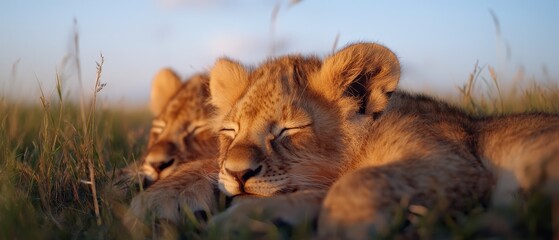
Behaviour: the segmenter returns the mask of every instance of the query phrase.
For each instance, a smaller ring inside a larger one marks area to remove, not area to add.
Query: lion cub
[[[175,223],[180,223],[185,216],[185,212],[200,213],[210,212],[216,208],[216,202],[215,198],[217,173],[217,137],[212,126],[212,118],[214,114],[214,108],[209,102],[208,76],[203,74],[195,75],[183,83],[174,72],[168,69],[163,69],[156,76],[152,84],[151,101],[151,109],[155,116],[152,125],[146,154],[137,171],[139,176],[143,178],[142,184],[145,189],[132,199],[125,221],[131,226],[140,222],[150,214],[157,219],[162,219]]]
[[[212,120],[215,110],[209,102],[209,92],[208,85],[209,77],[205,74],[198,74],[191,77],[183,83],[175,72],[170,69],[162,69],[156,75],[153,80],[150,99],[150,109],[155,117],[152,121],[147,149],[141,161],[131,164],[120,171],[122,185],[130,185],[139,184],[145,189],[155,182],[168,176],[182,163],[205,159],[216,158],[218,149],[216,145],[217,141],[215,132],[212,128]]]
[[[544,176],[553,176],[557,180],[556,172],[545,167],[557,164],[559,120],[556,116],[530,115],[518,115],[498,118],[476,119],[451,106],[427,97],[396,91],[400,75],[400,67],[397,57],[388,49],[378,44],[360,43],[348,46],[323,60],[312,56],[291,55],[268,60],[256,68],[247,68],[237,62],[225,58],[217,61],[210,75],[211,102],[218,108],[217,118],[220,125],[219,187],[226,195],[247,198],[214,219],[215,225],[232,228],[247,223],[254,213],[265,216],[269,221],[296,224],[320,215],[318,226],[320,237],[365,238],[369,233],[386,229],[394,216],[391,206],[402,203],[432,207],[441,205],[455,209],[463,209],[478,201],[482,201],[492,190],[501,169],[512,172],[520,187],[529,187],[541,183]],[[545,164],[531,171],[540,177],[528,177],[516,171],[517,166],[532,166],[531,160]],[[525,186],[522,179],[530,179],[531,183]]]

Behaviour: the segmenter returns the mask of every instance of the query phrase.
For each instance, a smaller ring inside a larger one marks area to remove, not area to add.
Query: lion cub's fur
[[[126,221],[130,226],[138,223],[150,214],[156,218],[178,223],[186,216],[185,212],[195,212],[199,211],[210,212],[216,207],[214,195],[217,175],[217,140],[212,123],[214,108],[209,102],[208,76],[203,74],[195,75],[183,83],[173,71],[168,69],[163,69],[156,76],[152,85],[151,102],[151,110],[156,116],[153,121],[146,154],[138,169],[140,177],[144,178],[142,183],[145,189],[132,199]]]
[[[398,59],[390,50],[377,44],[361,43],[348,46],[323,60],[312,56],[290,55],[269,60],[255,68],[248,68],[230,59],[219,59],[211,72],[210,87],[212,102],[218,109],[217,121],[220,125],[219,188],[229,196],[260,196],[227,211],[218,217],[217,224],[235,224],[238,219],[256,206],[269,206],[268,216],[292,223],[302,220],[294,215],[316,216],[320,210],[319,229],[321,237],[363,238],[368,233],[387,228],[393,216],[391,205],[403,203],[430,207],[441,206],[457,209],[463,209],[485,198],[495,184],[500,185],[501,170],[511,172],[520,187],[533,187],[542,183],[547,184],[546,177],[558,180],[557,171],[544,166],[557,166],[559,120],[557,116],[539,115],[519,115],[482,119],[473,118],[456,108],[428,97],[396,91],[400,70]],[[309,200],[320,206],[323,197],[322,209],[309,207]],[[292,213],[286,212],[282,205],[288,205]],[[530,168],[541,163],[541,167]],[[537,174],[530,177],[528,172]]]
[[[150,109],[155,117],[152,121],[147,148],[141,161],[131,164],[120,171],[122,185],[141,185],[145,188],[157,181],[170,175],[179,164],[202,159],[215,159],[217,152],[217,141],[212,122],[215,111],[214,107],[209,103],[209,92],[208,85],[209,77],[205,74],[196,74],[183,83],[175,72],[170,69],[162,69],[155,76],[152,83]]]
[[[156,116],[153,121],[148,144],[148,149],[142,165],[142,169],[148,181],[156,181],[169,175],[181,163],[204,159],[215,159],[217,151],[217,141],[211,121],[215,111],[213,106],[209,103],[208,76],[204,74],[194,75],[182,84],[176,74],[168,69],[162,69],[153,81],[151,99],[151,109]]]

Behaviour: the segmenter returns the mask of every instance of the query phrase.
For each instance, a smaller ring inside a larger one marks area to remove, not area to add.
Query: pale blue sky
[[[277,45],[276,55],[297,52],[324,55],[330,53],[337,33],[339,37],[338,48],[348,43],[358,41],[375,41],[386,45],[398,54],[402,63],[404,75],[401,83],[402,88],[455,93],[456,86],[463,85],[477,60],[482,65],[493,65],[504,78],[510,79],[520,67],[524,68],[527,76],[543,80],[559,81],[559,1],[550,0],[532,1],[503,0],[437,1],[401,1],[305,0],[291,7],[288,1],[283,1],[276,22],[272,40],[270,15],[277,1],[253,0],[150,0],[91,1],[49,0],[5,0],[0,2],[0,92],[31,95],[36,92],[38,80],[46,89],[52,89],[57,68],[66,79],[67,91],[76,86],[75,71],[70,67],[63,69],[63,59],[71,50],[73,19],[77,19],[80,39],[80,56],[85,84],[91,87],[95,77],[95,64],[101,52],[106,57],[102,79],[108,85],[101,93],[102,98],[140,104],[147,100],[152,76],[162,67],[172,67],[184,76],[209,69],[217,57],[226,55],[254,65],[271,55],[272,41]],[[497,35],[489,9],[497,15],[501,29],[501,39]],[[511,56],[508,60],[505,42],[509,43]],[[544,65],[550,76],[543,74]]]

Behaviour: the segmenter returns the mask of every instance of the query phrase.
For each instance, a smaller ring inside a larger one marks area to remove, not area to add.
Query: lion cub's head
[[[218,60],[211,72],[210,81],[211,101],[218,109],[218,120],[220,124],[220,159],[219,188],[229,195],[252,194],[262,196],[266,196],[308,189],[326,189],[350,163],[352,155],[356,153],[365,125],[384,109],[391,94],[396,88],[399,77],[399,64],[395,55],[385,47],[375,44],[361,43],[348,46],[322,61],[318,58],[293,55],[272,59],[254,69],[246,68],[237,62],[227,59]]]
[[[155,77],[152,86],[150,107],[155,117],[152,123],[147,151],[141,167],[141,172],[144,176],[144,185],[146,186],[170,174],[179,163],[202,159],[215,158],[218,151],[215,133],[209,120],[214,116],[215,109],[209,102],[208,76],[202,74],[193,76],[182,84],[179,78],[173,71],[164,68]]]

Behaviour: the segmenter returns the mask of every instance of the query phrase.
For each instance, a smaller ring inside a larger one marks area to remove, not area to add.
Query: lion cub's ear
[[[152,86],[150,100],[150,109],[155,116],[159,115],[169,101],[181,87],[181,83],[180,79],[176,73],[170,69],[164,68],[157,73],[152,83]]]
[[[226,58],[220,58],[215,64],[210,74],[210,83],[209,83],[211,99],[212,104],[218,108],[222,112],[228,111],[239,98],[248,85],[248,73],[244,67],[239,63]]]
[[[320,93],[325,94],[328,99],[337,100],[344,97],[351,97],[359,101],[359,113],[366,114],[375,114],[383,111],[387,104],[392,92],[395,91],[400,77],[400,67],[399,62],[395,54],[387,48],[381,45],[372,43],[358,43],[346,47],[324,60],[322,67],[318,75],[311,79],[310,84],[313,89]]]

